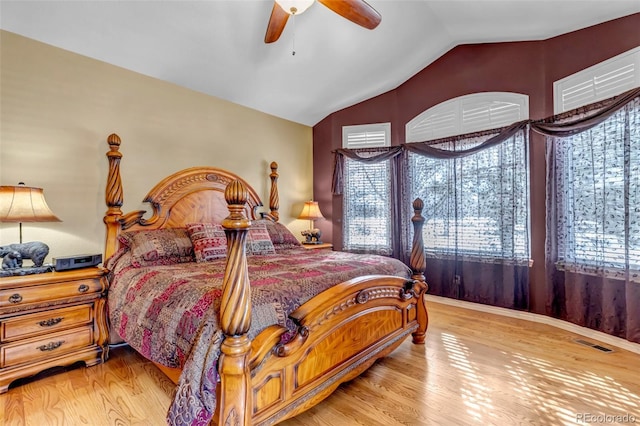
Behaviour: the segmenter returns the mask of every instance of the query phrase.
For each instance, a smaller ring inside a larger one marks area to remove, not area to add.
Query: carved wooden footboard
[[[242,183],[234,182],[227,189],[226,197],[229,204],[230,216],[223,223],[227,233],[229,256],[225,278],[222,305],[234,307],[220,317],[225,334],[219,366],[221,380],[217,424],[271,424],[293,416],[315,405],[331,393],[338,385],[355,377],[368,368],[375,360],[385,356],[392,351],[412,332],[414,343],[424,343],[428,320],[424,297],[427,288],[423,275],[425,262],[421,234],[423,219],[421,215],[422,203],[419,199],[414,202],[415,215],[412,220],[416,237],[411,257],[414,274],[411,280],[387,276],[365,276],[339,284],[319,294],[291,314],[298,326],[296,336],[287,343],[280,343],[281,337],[286,331],[282,326],[272,326],[263,331],[250,343],[246,334],[249,329],[249,279],[247,274],[244,240],[248,221],[242,217]]]
[[[182,225],[193,219],[204,220],[218,219],[224,228],[227,238],[227,260],[223,283],[219,323],[225,336],[218,361],[219,383],[214,423],[238,425],[273,424],[293,416],[315,405],[328,396],[339,384],[352,379],[400,345],[408,335],[412,334],[414,343],[424,343],[428,320],[424,297],[427,287],[424,277],[425,261],[422,239],[422,201],[414,201],[414,238],[410,263],[413,272],[412,279],[377,275],[360,277],[339,284],[321,293],[304,304],[290,315],[297,326],[296,334],[286,342],[281,341],[288,330],[276,325],[266,328],[251,341],[248,336],[251,320],[250,277],[248,273],[245,243],[247,232],[261,202],[251,187],[236,175],[216,169],[203,167],[178,172],[159,183],[146,197],[155,209],[150,219],[143,219],[143,212],[121,213],[123,194],[119,168],[122,155],[119,151],[120,137],[111,134],[108,140],[110,147],[106,200],[108,209],[104,219],[107,228],[105,256],[113,254],[117,247],[117,238],[121,230],[150,229]],[[271,163],[270,217],[278,220],[277,164]],[[221,220],[218,207],[223,187],[228,215]],[[203,206],[203,212],[194,211]]]
[[[328,290],[304,305],[293,314],[299,325],[297,336],[287,344],[275,344],[275,349],[264,356],[251,359],[252,417],[251,424],[273,423],[295,415],[311,407],[330,394],[339,384],[355,377],[369,367],[377,359],[385,356],[396,348],[409,333],[417,332],[420,327],[418,319],[418,300],[427,288],[422,282],[383,276],[371,276],[351,280]]]

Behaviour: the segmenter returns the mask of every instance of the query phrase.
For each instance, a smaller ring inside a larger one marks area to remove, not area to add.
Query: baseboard
[[[499,315],[548,325],[592,339],[610,345],[638,354],[640,354],[640,344],[584,327],[565,321],[544,315],[498,307],[432,295],[427,295],[427,302],[432,302]]]

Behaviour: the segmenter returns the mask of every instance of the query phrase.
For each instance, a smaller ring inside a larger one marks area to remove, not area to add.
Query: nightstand
[[[306,249],[310,250],[317,249],[328,249],[332,251],[333,247],[332,243],[311,244],[304,244],[303,242],[302,246]]]
[[[10,383],[19,378],[28,377],[53,366],[66,366],[82,360],[88,367],[105,361],[108,356],[108,332],[106,314],[106,294],[108,285],[103,268],[86,268],[77,270],[0,278],[0,393],[6,392]]]

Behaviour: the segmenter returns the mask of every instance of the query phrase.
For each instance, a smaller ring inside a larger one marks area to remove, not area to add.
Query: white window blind
[[[406,142],[420,142],[479,131],[503,127],[529,118],[528,95],[506,92],[483,92],[463,96],[443,102],[421,113],[406,124]]]
[[[525,131],[522,131],[500,144],[465,157],[447,159],[433,158],[413,153],[409,153],[408,174],[411,199],[421,197],[425,204],[423,213],[426,219],[423,230],[425,249],[430,255],[460,256],[471,259],[489,262],[507,259],[517,262],[529,262],[529,226],[528,143]],[[471,148],[490,136],[444,143],[436,146],[441,149],[457,151]]]
[[[576,73],[554,82],[554,113],[557,114],[609,98],[640,86],[640,46],[631,50]]]
[[[614,274],[625,269],[640,270],[640,101],[636,100],[599,125],[589,130],[569,137],[552,139],[556,166],[553,172],[553,184],[555,188],[558,215],[556,226],[558,250],[558,260],[563,267],[589,272],[603,271]]]
[[[351,149],[368,148],[387,147],[391,145],[391,139],[390,135],[391,123],[374,123],[376,124],[371,124],[348,126],[343,126],[342,133],[343,143],[341,147]]]
[[[344,177],[344,194],[343,249],[347,251],[368,252],[388,255],[392,254],[391,231],[391,159],[376,163],[365,163],[345,158]]]

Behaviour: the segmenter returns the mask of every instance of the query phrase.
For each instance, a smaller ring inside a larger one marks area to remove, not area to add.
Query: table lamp
[[[4,258],[1,265],[3,270],[24,270],[28,268],[22,268],[22,259],[30,259],[34,262],[33,269],[23,273],[34,273],[47,272],[49,268],[42,268],[45,259],[48,254],[49,249],[47,245],[41,242],[34,241],[22,244],[22,222],[56,222],[60,221],[47,205],[42,188],[28,187],[21,181],[18,186],[0,186],[0,222],[8,222],[19,223],[19,244],[11,244],[0,247],[0,257]],[[41,272],[35,268],[41,268]]]
[[[318,202],[314,201],[306,201],[302,211],[298,218],[298,219],[309,220],[310,225],[308,230],[304,230],[300,233],[307,239],[302,243],[307,244],[322,244],[320,239],[321,235],[321,231],[314,227],[314,221],[318,219],[324,219],[324,218],[319,208]]]

